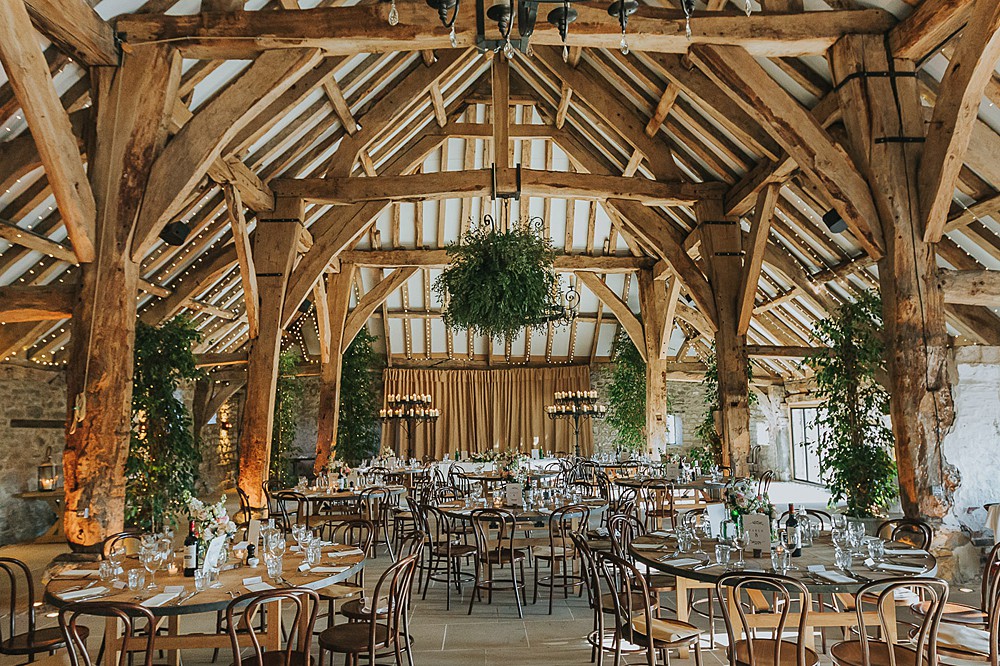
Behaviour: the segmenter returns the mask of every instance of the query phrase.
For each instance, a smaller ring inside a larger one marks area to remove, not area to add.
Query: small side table
[[[46,533],[33,540],[32,543],[62,543],[66,540],[63,528],[63,514],[62,507],[64,496],[63,488],[58,488],[53,491],[32,491],[17,493],[13,496],[25,500],[41,500],[47,502],[56,516],[56,520]]]

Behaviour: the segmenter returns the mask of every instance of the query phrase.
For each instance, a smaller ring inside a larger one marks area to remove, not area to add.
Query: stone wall
[[[60,465],[64,443],[63,423],[66,416],[66,389],[64,373],[3,364],[0,368],[0,485],[0,545],[32,539],[44,533],[54,522],[55,516],[45,501],[27,501],[14,496],[18,493],[37,490],[37,466],[43,461],[46,449],[51,447],[54,461]],[[51,427],[12,427],[12,420],[55,421]]]

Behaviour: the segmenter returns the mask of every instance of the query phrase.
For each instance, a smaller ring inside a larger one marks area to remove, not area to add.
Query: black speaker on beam
[[[182,221],[176,221],[167,224],[159,234],[159,238],[169,245],[175,246],[179,246],[183,245],[186,239],[191,232],[190,226],[186,223]]]
[[[823,221],[830,231],[837,234],[842,233],[847,230],[848,227],[846,223],[837,211],[832,208],[823,215]]]
[[[312,306],[312,302],[306,298],[298,307],[298,311],[306,315],[310,310]]]

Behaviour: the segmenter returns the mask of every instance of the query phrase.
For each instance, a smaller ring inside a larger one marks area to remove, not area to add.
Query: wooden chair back
[[[119,546],[124,547],[126,554],[130,555],[138,553],[140,549],[142,532],[136,529],[131,529],[109,535],[105,540],[102,546],[102,555],[104,559],[107,559],[113,550]]]
[[[240,637],[249,635],[255,665],[260,666],[270,662],[265,660],[265,649],[260,640],[262,635],[254,621],[264,604],[280,601],[292,610],[290,624],[288,613],[283,609],[281,620],[287,636],[284,647],[277,650],[281,655],[279,663],[288,666],[307,666],[311,663],[310,654],[312,639],[320,601],[319,594],[312,590],[301,588],[267,590],[243,595],[232,600],[225,609],[227,628],[232,646],[235,666],[241,666],[244,658],[241,654]]]
[[[628,561],[634,561],[628,549],[634,538],[645,534],[646,530],[644,525],[634,513],[627,514],[617,513],[612,515],[608,522],[609,537],[612,547],[612,552],[617,556]]]
[[[9,557],[0,557],[0,569],[7,579],[9,594],[7,621],[8,638],[17,635],[16,626],[16,620],[18,616],[18,599],[23,590],[26,596],[27,633],[31,634],[35,631],[36,623],[34,582],[29,568],[23,561]],[[3,633],[0,629],[0,644],[3,640]]]
[[[919,617],[920,623],[911,634],[907,647],[915,651],[914,659],[906,666],[923,666],[925,662],[930,666],[938,666],[938,632],[948,597],[949,587],[946,581],[934,578],[898,577],[868,583],[859,590],[856,596],[856,610],[860,632],[861,653],[864,664],[871,664],[871,643],[888,643],[888,636],[895,636],[896,628],[895,609],[897,589],[919,594],[928,605],[925,613]],[[866,611],[870,609],[869,599],[876,606],[878,618],[878,629],[881,640],[872,639],[870,629],[874,629],[867,620]],[[896,650],[889,648],[886,652],[889,659],[889,666],[897,666]],[[889,613],[885,610],[891,607],[893,611]]]
[[[933,530],[927,522],[919,519],[900,518],[886,521],[881,524],[876,531],[877,535],[888,540],[906,543],[914,547],[926,550],[930,547],[933,537]]]
[[[792,648],[787,641],[781,639],[787,627],[793,605],[798,607],[797,637],[794,646],[797,666],[806,666],[807,643],[813,638],[807,633],[808,616],[811,611],[811,595],[804,585],[795,579],[781,575],[744,572],[734,572],[721,576],[716,583],[716,591],[720,600],[730,645],[729,658],[731,666],[737,666],[738,651],[735,647],[742,631],[746,648],[746,660],[739,660],[757,666],[780,666],[782,651]],[[747,613],[751,607],[759,614],[768,610],[777,616],[776,630],[765,639],[750,627]],[[743,597],[745,591],[748,597],[770,596],[773,602],[767,610],[752,602],[744,603]],[[758,655],[765,652],[758,647],[766,641],[769,645],[773,661],[769,664]],[[739,627],[732,616],[733,606],[737,611]],[[725,602],[730,597],[735,597],[735,603]]]
[[[70,603],[59,611],[58,621],[66,643],[71,666],[92,666],[92,661],[88,652],[86,643],[89,632],[80,623],[81,618],[98,617],[107,619],[116,617],[120,622],[122,640],[121,649],[118,654],[118,664],[132,666],[139,652],[143,652],[142,661],[143,666],[152,666],[155,650],[154,644],[157,633],[156,628],[157,620],[150,610],[138,604],[112,601],[91,601]]]
[[[307,515],[306,508],[308,499],[303,494],[295,491],[287,490],[277,492],[274,496],[274,499],[280,514],[280,521],[286,530],[290,530],[292,526],[299,522],[304,522]]]

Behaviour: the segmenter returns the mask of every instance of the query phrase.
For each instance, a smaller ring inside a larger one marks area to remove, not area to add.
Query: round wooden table
[[[870,569],[856,558],[852,572],[838,572],[834,565],[834,546],[829,532],[815,538],[813,546],[802,549],[803,556],[790,560],[796,568],[784,574],[801,582],[813,595],[842,594],[855,595],[866,583],[901,576],[934,576],[937,571],[937,562],[933,556],[902,543],[886,542],[886,548],[893,550],[910,550],[906,555],[887,556],[884,564]],[[706,553],[676,553],[676,542],[672,536],[648,534],[634,539],[629,551],[636,560],[652,569],[675,576],[677,583],[677,619],[684,622],[689,621],[691,609],[689,591],[699,589],[714,589],[717,581],[723,574],[733,570],[718,565],[706,566],[715,561],[714,553],[717,540],[702,540],[702,548]],[[849,612],[811,612],[809,627],[851,627],[857,624],[857,614],[853,610]],[[759,558],[748,557],[753,553],[747,548],[744,557],[746,564],[745,571],[759,573],[772,573],[769,549]],[[807,570],[810,565],[822,565],[831,574],[841,574],[852,580],[836,582],[823,578],[821,574]],[[774,627],[775,616],[768,614],[750,615],[751,627]],[[895,627],[895,605],[887,603],[886,610],[889,627]],[[884,568],[898,565],[913,568],[913,571],[897,571]],[[869,621],[878,624],[877,614],[873,612]],[[691,563],[680,562],[681,558],[699,561]],[[738,560],[738,553],[733,553],[731,563]],[[797,622],[789,618],[790,627]]]
[[[97,577],[97,563],[77,566],[76,571],[92,570],[87,577],[55,575],[45,586],[44,601],[59,609],[77,601],[117,601],[142,604],[172,587],[180,591],[177,597],[162,604],[148,607],[153,616],[165,618],[167,632],[156,639],[157,648],[168,652],[168,663],[180,664],[179,651],[183,649],[232,649],[228,633],[183,633],[182,618],[198,614],[223,611],[233,599],[251,592],[244,584],[245,580],[259,578],[261,583],[279,588],[283,586],[269,579],[263,560],[257,567],[238,566],[221,571],[218,577],[219,586],[196,593],[193,578],[184,577],[181,572],[171,575],[164,571],[157,571],[155,578],[157,589],[136,591],[115,588],[107,583],[94,581]],[[325,598],[343,599],[360,593],[360,588],[340,584],[359,573],[365,565],[365,555],[352,546],[332,545],[323,548],[323,560],[313,568],[329,568],[337,571],[299,571],[298,567],[304,562],[304,554],[288,550],[284,553],[282,578],[292,587],[306,587],[314,589]],[[117,660],[115,653],[121,642],[118,618],[108,618],[105,624],[105,665],[114,666]],[[277,647],[281,639],[280,622],[271,622],[261,643]],[[90,590],[104,589],[102,594],[65,599],[60,595],[94,583]],[[126,569],[141,568],[135,559],[129,558],[125,565]],[[332,556],[338,552],[345,552],[343,556]],[[250,645],[248,635],[245,644]]]
[[[364,491],[376,488],[382,488],[387,489],[390,497],[400,497],[407,493],[406,487],[402,485],[391,485],[389,486],[368,486],[357,489],[331,492],[330,488],[308,489],[303,490],[294,488],[287,491],[301,494],[305,499],[307,504],[306,509],[305,522],[308,527],[313,516],[322,516],[322,513],[314,513],[314,506],[325,504],[348,504],[356,501]]]

